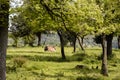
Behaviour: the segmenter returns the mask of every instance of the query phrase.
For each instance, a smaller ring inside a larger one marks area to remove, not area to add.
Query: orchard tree
[[[56,16],[56,12],[55,15],[53,15],[54,13],[55,12],[51,11],[51,8],[55,8],[55,2],[51,0],[49,1],[44,0],[40,0],[40,4],[39,1],[35,1],[29,0],[29,4],[30,3],[28,8],[25,9],[28,9],[32,7],[34,9],[26,10],[24,11],[28,11],[27,14],[25,13],[26,15],[24,16],[26,16],[31,20],[30,24],[32,25],[34,32],[41,31],[57,31],[58,34],[60,38],[61,44],[61,50],[62,58],[64,59],[66,58],[64,52],[64,47],[63,34],[64,32],[62,31],[64,31],[62,27],[61,22],[58,16],[57,18]],[[57,9],[52,9],[56,11],[57,10],[58,12],[59,8],[58,7],[58,11]],[[31,3],[35,4],[31,6],[30,5]],[[33,14],[33,17],[30,17],[32,16]],[[49,7],[48,5],[49,3]],[[35,14],[36,12],[37,14]],[[29,16],[30,14],[31,16]],[[34,16],[36,15],[36,17]],[[33,12],[30,12],[31,11]]]
[[[8,31],[8,25],[9,17],[8,19],[9,15],[9,0],[0,0],[0,80],[6,80],[6,51],[7,45]]]
[[[23,19],[22,15],[16,15],[18,14],[15,15],[10,17],[11,24],[10,29],[12,39],[13,37],[14,43],[13,45],[16,47],[17,47],[17,43],[19,38],[22,37],[27,36],[25,35],[30,35],[31,33],[31,29],[27,24],[26,20],[24,19]]]
[[[112,50],[111,46],[112,36],[113,38],[113,33],[114,33],[116,32],[118,28],[117,24],[119,24],[119,19],[120,19],[119,17],[115,17],[119,15],[120,15],[119,4],[120,4],[118,0],[112,0],[114,1],[108,0],[96,0],[96,3],[99,7],[102,12],[103,22],[103,23],[99,25],[100,26],[96,28],[96,33],[97,31],[100,35],[101,33],[102,42],[101,40],[103,53],[102,60],[102,64],[101,73],[106,76],[108,76],[107,61],[107,54],[108,50],[111,50],[110,53]],[[110,54],[111,55],[109,52],[108,55]],[[108,42],[109,44],[106,43]],[[109,39],[110,37],[111,39]],[[110,40],[110,42],[108,41]],[[108,48],[110,49],[107,49]]]
[[[63,7],[66,3],[66,1],[52,0],[46,1],[48,0],[40,0],[40,5],[42,5],[42,6],[45,10],[45,12],[46,10],[48,15],[49,13],[49,15],[54,22],[53,23],[55,27],[55,31],[58,33],[60,40],[61,47],[61,51],[62,59],[66,59],[65,53],[64,50],[64,37],[63,36],[65,32],[65,28],[62,26],[65,26],[62,21],[62,17],[61,14],[63,13],[62,10],[62,5]]]
[[[66,17],[65,18],[63,14],[64,21],[65,20],[64,22],[66,25],[65,29],[72,35],[77,39],[78,39],[80,45],[82,49],[83,51],[84,49],[82,45],[83,40],[81,43],[79,37],[83,38],[85,36],[89,34],[93,34],[94,30],[94,26],[97,26],[97,24],[102,22],[101,17],[101,12],[98,7],[95,3],[96,2],[91,1],[79,0],[75,1],[71,2],[73,3],[68,3],[67,6],[68,6],[67,8],[68,12],[65,13]],[[75,47],[75,44],[74,45]]]
[[[39,35],[39,32],[33,32],[33,28],[34,29],[33,27],[32,29],[31,22],[37,15],[35,13],[35,9],[34,12],[33,11],[34,6],[33,8],[32,5],[28,5],[31,3],[26,3],[29,1],[25,2],[19,7],[16,7],[11,9],[11,14],[16,14],[10,17],[11,21],[11,25],[10,29],[13,35],[13,36],[18,37],[23,37],[25,45],[26,44],[30,44],[28,45],[33,46],[34,39],[35,37],[33,36],[38,35]],[[33,13],[31,13],[32,11]]]
[[[28,45],[33,46],[34,37],[33,36],[35,35],[33,35],[31,27],[29,23],[29,19],[23,15],[24,10],[23,9],[23,1],[20,1],[22,2],[21,5],[11,6],[10,11],[11,16],[10,17],[10,24],[11,22],[10,31],[12,32],[12,36],[14,40],[16,48],[17,46],[17,39],[20,37],[25,37],[23,38],[24,40],[25,45],[26,44],[30,44]],[[20,3],[18,1],[14,1],[14,0],[10,3],[12,4],[13,3]]]
[[[104,4],[104,7],[100,6],[100,7],[104,9],[102,9],[104,16],[104,21],[105,23],[103,24],[107,25],[106,28],[106,33],[107,47],[107,55],[108,57],[112,55],[112,41],[114,34],[118,33],[117,29],[117,25],[119,22],[119,15],[120,13],[118,9],[119,7],[119,1],[113,0],[115,1],[108,1],[110,0],[106,1],[108,0],[104,1],[103,6]],[[102,4],[102,2],[101,2],[98,0],[97,0],[98,2],[98,3]]]
[[[52,22],[51,18],[41,5],[39,5],[39,1],[28,0],[24,0],[24,3],[22,7],[21,6],[21,11],[22,11],[20,15],[22,15],[24,19],[27,19],[27,23],[29,26],[31,30],[31,33],[37,36],[38,38],[38,46],[42,44],[40,44],[41,40],[41,34],[47,32],[45,31],[49,31],[54,30],[54,26]]]

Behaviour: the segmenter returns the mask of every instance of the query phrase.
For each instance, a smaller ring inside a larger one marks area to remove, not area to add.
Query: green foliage
[[[12,17],[10,17],[11,22],[10,31],[11,31],[13,36],[18,37],[22,37],[30,34],[31,33],[31,29],[26,20],[26,19],[23,18],[23,15],[19,15],[17,14]]]
[[[0,27],[8,27],[8,23],[9,19],[8,20],[9,12],[9,0],[0,0],[0,24],[1,22]]]
[[[119,24],[117,20],[114,20],[119,18],[120,17],[116,18],[115,16],[118,16],[120,13],[118,9],[119,5],[118,7],[119,3],[119,1],[117,0],[111,0],[113,1],[109,0],[103,0],[105,1],[95,0],[97,1],[97,5],[99,5],[99,7],[100,7],[103,14],[105,14],[101,17],[103,17],[103,22],[99,29],[101,30],[98,30],[98,34],[100,31],[100,33],[104,33],[108,35],[109,34],[114,33],[112,32],[117,32],[118,27],[118,23]]]
[[[35,36],[31,34],[28,35],[23,37],[24,43],[25,46],[27,44],[32,47],[35,46],[33,44],[35,40]]]
[[[114,32],[120,33],[119,32],[119,17],[120,13],[119,6],[119,1],[115,0],[114,1],[106,0],[86,0],[88,1],[80,0],[73,1],[69,0],[61,1],[52,0],[46,1],[48,0],[41,0],[40,2],[37,0],[35,1],[31,0],[27,1],[25,0],[23,5],[20,7],[18,8],[20,9],[19,11],[17,7],[16,10],[21,13],[18,15],[21,15],[23,19],[24,20],[19,22],[25,22],[25,24],[27,24],[32,31],[32,33],[40,32],[44,31],[55,30],[60,29],[65,30],[73,32],[80,36],[86,35],[89,34],[96,32],[96,34],[102,34],[100,33],[110,34]],[[25,32],[27,32],[26,30]]]

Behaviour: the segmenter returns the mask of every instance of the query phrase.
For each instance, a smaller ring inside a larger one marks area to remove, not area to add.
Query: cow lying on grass
[[[55,52],[56,50],[54,46],[45,46],[44,51],[46,51]]]

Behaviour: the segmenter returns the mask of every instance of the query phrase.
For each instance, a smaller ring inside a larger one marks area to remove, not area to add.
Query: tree
[[[10,37],[14,40],[14,43],[11,45],[14,47],[18,47],[18,42],[19,36],[16,35],[18,34],[12,33],[10,31],[9,36]]]
[[[113,35],[115,34],[112,33],[108,35],[106,35],[107,47],[107,56],[110,58],[112,55],[112,45]]]
[[[109,56],[111,54],[111,50],[112,50],[111,45],[112,41],[113,33],[116,32],[118,27],[115,25],[119,24],[118,21],[119,23],[118,19],[120,19],[115,17],[119,15],[120,15],[120,13],[118,9],[119,1],[115,0],[111,1],[112,0],[96,0],[96,4],[98,5],[101,10],[103,19],[103,23],[101,24],[100,25],[97,29],[98,29],[97,33],[98,31],[101,35],[102,39],[101,44],[102,42],[102,50],[103,52],[102,65],[101,71],[103,75],[108,76],[107,61],[107,56],[107,52],[110,52],[110,53],[108,53]],[[110,36],[111,39],[106,39],[109,38],[106,36]],[[108,41],[109,44],[110,42],[110,46],[108,43],[108,46],[106,46]],[[106,41],[107,40],[107,43]],[[107,49],[108,48],[110,49]]]
[[[0,24],[1,22],[0,27],[0,80],[6,80],[6,52],[7,44],[8,30],[8,24],[9,18],[8,20],[9,14],[9,0],[0,0]]]
[[[107,63],[107,48],[106,50],[107,46],[106,38],[105,34],[102,34],[102,45],[101,43],[103,51],[102,61],[102,65],[101,72],[104,76],[108,76],[108,72]]]
[[[61,50],[62,59],[66,59],[65,53],[64,50],[64,42],[63,35],[63,31],[59,29],[57,32],[59,36],[60,40]]]
[[[25,20],[23,16],[19,14],[18,14],[14,15],[14,16],[10,18],[11,22],[10,30],[13,37],[12,37],[15,43],[15,47],[17,47],[17,40],[20,36],[21,37],[29,36],[33,35],[32,30],[28,23],[27,24],[27,20]],[[30,44],[30,46],[32,46],[31,41],[33,39],[29,39],[27,40],[28,44]],[[29,37],[25,37],[27,38]],[[29,42],[30,42],[31,43],[29,43]]]
[[[38,44],[36,45],[41,46],[41,32],[42,31],[38,32],[35,33],[38,38]]]
[[[41,31],[40,28],[37,27],[40,26],[37,22],[38,18],[40,21],[40,17],[36,17],[40,14],[38,14],[40,10],[36,10],[36,6],[37,5],[33,6],[33,1],[32,3],[28,0],[29,1],[25,0],[24,0],[24,4],[23,2],[22,6],[18,7],[12,9],[11,12],[12,14],[16,14],[17,15],[13,15],[10,19],[11,19],[11,27],[10,29],[12,33],[16,38],[16,36],[19,37],[24,37],[25,43],[26,44],[30,44],[28,45],[33,46],[34,37],[32,36],[36,35],[38,38],[38,45],[41,45],[39,44],[41,39],[40,39],[42,29]],[[14,35],[15,34],[17,35]]]
[[[65,22],[67,26],[65,28],[71,35],[75,37],[75,41],[74,39],[75,42],[77,37],[78,40],[82,50],[84,50],[82,45],[82,41],[81,43],[79,37],[83,37],[82,38],[87,35],[90,34],[92,34],[94,31],[94,26],[97,26],[97,22],[98,23],[101,21],[100,18],[101,20],[100,16],[101,14],[99,13],[101,13],[96,4],[92,1],[76,0],[78,1],[74,1],[68,4],[67,3],[67,8],[68,12],[67,12],[62,16],[66,15],[66,17],[64,17]],[[96,6],[96,10],[95,8]]]
[[[65,1],[66,2],[62,1],[60,2],[59,0],[51,1],[53,0],[48,1],[44,0],[45,1],[41,0],[40,1],[40,5],[42,5],[42,6],[47,12],[51,18],[54,22],[55,25],[53,26],[56,26],[55,29],[57,32],[60,39],[61,47],[61,51],[62,59],[66,59],[64,49],[64,43],[63,34],[65,31],[66,30],[62,27],[66,25],[63,24],[65,23],[60,20],[63,20],[62,17],[61,13],[62,15],[62,10],[61,6],[65,6],[63,5],[67,2]]]

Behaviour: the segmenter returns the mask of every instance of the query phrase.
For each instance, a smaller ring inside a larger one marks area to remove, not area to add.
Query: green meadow
[[[101,70],[101,48],[97,47],[93,48],[87,48],[86,47],[85,52],[81,51],[78,47],[76,53],[72,53],[73,48],[71,47],[65,47],[66,60],[62,60],[61,57],[60,49],[58,46],[56,52],[44,52],[44,48],[40,47],[28,47],[18,48],[8,47],[7,54],[6,58],[7,57],[6,63],[7,75],[6,73],[7,79],[5,80],[120,80],[120,50],[114,49],[113,50],[113,56],[109,58],[108,63],[108,71],[109,75],[108,77],[104,77],[104,76],[100,74]]]

